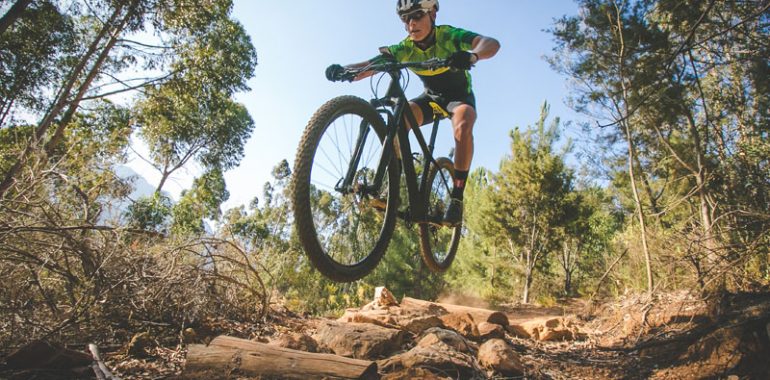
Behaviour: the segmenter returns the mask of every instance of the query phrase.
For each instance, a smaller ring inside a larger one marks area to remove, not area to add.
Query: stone
[[[450,313],[440,317],[445,327],[452,329],[467,338],[475,340],[479,338],[479,330],[472,316],[468,313]]]
[[[450,346],[442,342],[438,342],[428,347],[422,346],[417,346],[406,352],[378,362],[378,366],[381,372],[389,373],[412,368],[428,368],[439,373],[450,376],[450,378],[468,379],[473,378],[484,378],[483,373],[476,363],[474,358],[470,355],[458,352]]]
[[[424,368],[409,368],[397,372],[386,374],[380,378],[383,380],[452,380],[452,377],[445,377],[435,374]]]
[[[478,324],[479,338],[480,341],[484,341],[492,339],[501,339],[505,337],[505,329],[500,325],[492,323],[486,322],[482,322]]]
[[[146,332],[142,332],[137,334],[133,336],[131,340],[126,347],[125,353],[128,357],[137,358],[144,358],[148,356],[147,349],[151,347],[152,343],[153,343],[150,334]]]
[[[196,331],[192,328],[185,328],[182,332],[182,339],[183,343],[188,344],[196,343],[200,343],[200,340],[198,336]]]
[[[429,329],[437,327],[444,327],[443,321],[437,315],[429,315],[417,313],[412,313],[405,315],[401,315],[397,317],[397,323],[401,328],[414,334],[418,335]]]
[[[86,353],[69,349],[57,344],[41,340],[37,340],[25,345],[9,355],[4,360],[7,368],[16,369],[32,369],[63,370],[89,366],[93,360],[92,356]]]
[[[338,322],[351,323],[368,323],[389,328],[400,328],[394,315],[388,310],[375,310],[359,311],[355,309],[347,309],[343,316],[337,319]]]
[[[426,330],[424,336],[417,342],[416,347],[423,347],[427,348],[434,347],[437,343],[442,343],[461,353],[469,353],[472,351],[472,347],[466,339],[458,333],[454,331],[440,328],[430,328],[432,329]]]
[[[512,324],[505,327],[506,331],[513,336],[517,338],[526,339],[531,339],[533,338],[531,334],[523,327],[520,325],[516,324]]]
[[[524,322],[519,325],[526,333],[530,335],[532,339],[543,341],[553,341],[574,340],[577,338],[585,338],[585,334],[581,334],[569,319],[561,318],[539,318]]]
[[[337,355],[360,359],[368,359],[386,356],[400,349],[405,337],[404,331],[363,323],[344,323],[328,321],[321,326],[313,337],[320,345],[329,349]]]
[[[478,358],[480,365],[486,368],[494,371],[504,376],[522,376],[524,373],[524,368],[519,357],[507,343],[501,339],[492,339],[482,344],[479,349]]]

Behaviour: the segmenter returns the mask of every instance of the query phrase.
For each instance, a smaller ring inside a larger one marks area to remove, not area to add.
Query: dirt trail
[[[495,323],[482,323],[483,313],[469,320],[460,313],[451,313],[440,307],[422,307],[417,300],[406,305],[372,303],[350,311],[339,319],[302,317],[277,304],[265,323],[257,325],[224,320],[209,320],[185,332],[189,343],[207,343],[220,334],[306,351],[340,355],[376,362],[383,380],[421,378],[425,379],[506,378],[551,379],[770,379],[770,293],[728,295],[714,306],[685,293],[663,294],[650,301],[644,296],[625,297],[609,302],[590,304],[576,299],[555,307],[507,305],[495,309],[508,317],[507,326],[497,326],[499,319],[491,318]],[[120,350],[105,353],[105,363],[122,379],[169,378],[196,378],[185,372],[187,346],[170,347],[159,345],[145,349],[146,358],[126,357]],[[487,343],[497,339],[513,353],[503,355],[510,363],[497,362],[481,356]],[[230,368],[223,372],[214,369],[205,378],[267,379]],[[0,378],[23,379],[29,372],[3,372],[0,367]],[[478,301],[453,299],[454,303],[476,308],[487,307]],[[360,333],[349,326],[369,326]]]

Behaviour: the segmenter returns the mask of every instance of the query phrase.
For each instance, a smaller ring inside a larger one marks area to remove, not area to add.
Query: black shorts
[[[475,97],[472,92],[463,96],[446,96],[424,92],[422,95],[410,100],[419,106],[422,111],[423,117],[423,125],[433,121],[451,117],[455,108],[462,104],[466,104],[476,108]]]

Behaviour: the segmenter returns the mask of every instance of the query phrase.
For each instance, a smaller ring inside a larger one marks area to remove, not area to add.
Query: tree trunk
[[[80,78],[88,63],[92,58],[103,39],[109,32],[114,21],[118,19],[123,9],[122,5],[116,8],[109,20],[105,23],[97,36],[90,46],[88,50],[73,69],[68,79],[59,92],[55,102],[37,126],[34,133],[14,164],[5,174],[4,178],[0,184],[0,199],[3,199],[6,193],[14,183],[16,177],[29,156],[33,150],[37,149],[41,141],[56,118],[67,104],[72,90]]]
[[[571,278],[572,274],[571,271],[566,271],[565,274],[564,288],[565,294],[566,296],[570,296],[572,293],[572,283]]]
[[[532,281],[533,273],[533,269],[531,268],[529,262],[527,265],[525,276],[525,282],[523,291],[522,302],[525,304],[529,304],[530,292],[530,288]]]
[[[651,257],[647,240],[646,221],[645,214],[637,186],[635,177],[634,162],[635,150],[629,126],[624,122],[622,123],[626,133],[628,146],[628,171],[640,226],[640,232],[642,245],[645,261],[647,276],[648,295],[653,292],[654,284],[653,276],[651,266]]]
[[[14,4],[0,20],[0,35],[2,35],[6,30],[11,25],[21,16],[31,2],[33,0],[17,0]]]
[[[134,1],[130,7],[126,14],[112,32],[108,41],[97,58],[96,61],[87,75],[84,81],[80,86],[78,91],[74,98],[70,103],[67,110],[62,118],[59,122],[57,127],[49,141],[46,143],[45,150],[46,155],[50,156],[53,150],[63,134],[64,130],[68,125],[78,108],[81,100],[90,87],[91,84],[98,74],[102,66],[118,39],[124,28],[133,17],[136,10],[136,1]]]
[[[640,232],[647,274],[647,278],[648,294],[652,294],[654,286],[653,276],[651,266],[651,257],[647,240],[646,221],[644,209],[642,205],[638,187],[637,187],[634,167],[636,158],[635,146],[628,119],[632,115],[628,107],[629,101],[627,82],[627,78],[625,74],[625,61],[626,57],[625,42],[623,32],[622,18],[616,4],[616,27],[619,46],[617,52],[620,81],[622,92],[622,105],[616,102],[615,105],[617,111],[622,117],[617,121],[626,134],[628,149],[628,171],[637,212],[640,225]]]
[[[399,306],[404,309],[425,309],[433,305],[439,306],[451,313],[467,313],[471,315],[476,323],[487,322],[507,326],[509,323],[507,316],[503,313],[498,311],[451,304],[443,303],[439,303],[421,300],[404,296]]]
[[[377,377],[377,364],[371,361],[352,359],[336,355],[311,353],[284,348],[226,336],[219,336],[212,341],[209,346],[199,345],[191,345],[188,352],[186,366],[184,372],[186,377],[203,373],[215,377],[237,373],[250,376],[258,376],[288,378],[324,378],[328,377],[348,379],[372,379]]]

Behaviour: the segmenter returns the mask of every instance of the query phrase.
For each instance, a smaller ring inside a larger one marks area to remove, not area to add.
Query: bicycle
[[[340,282],[352,282],[369,274],[379,263],[387,249],[394,232],[397,218],[418,226],[421,257],[431,271],[440,273],[448,269],[454,259],[461,235],[461,225],[446,226],[441,223],[448,203],[454,172],[453,162],[447,157],[433,158],[433,152],[440,118],[436,117],[428,143],[419,128],[411,128],[421,150],[421,166],[414,166],[418,156],[412,152],[405,120],[417,125],[401,84],[402,70],[408,68],[434,69],[447,66],[446,60],[431,59],[423,62],[384,62],[357,69],[347,69],[344,75],[348,80],[365,71],[373,71],[389,75],[391,79],[384,97],[376,97],[368,102],[356,96],[341,96],[328,101],[317,110],[306,127],[296,154],[293,189],[293,202],[295,221],[300,241],[313,266],[330,279]],[[400,211],[400,177],[403,169],[408,205]],[[347,142],[347,149],[340,147]]]

